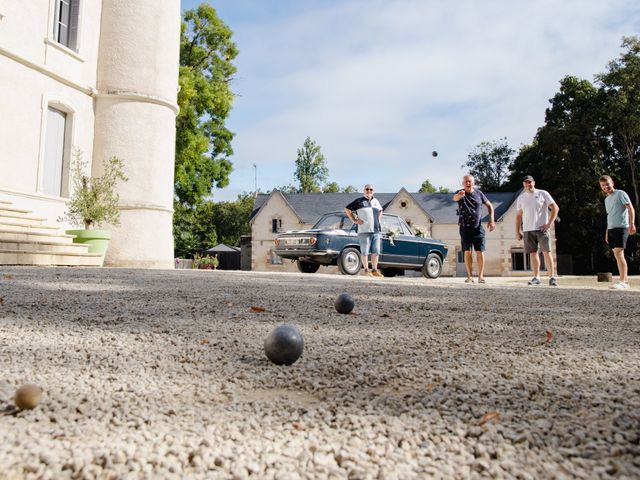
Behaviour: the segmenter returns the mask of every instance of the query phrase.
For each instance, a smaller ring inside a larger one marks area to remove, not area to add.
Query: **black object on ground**
[[[348,314],[354,309],[355,303],[351,295],[347,293],[341,293],[336,299],[334,305],[336,309],[339,313]]]
[[[264,344],[265,355],[274,363],[280,365],[290,365],[297,361],[303,351],[304,343],[303,338],[299,331],[294,327],[290,325],[282,324],[273,329],[265,339]]]

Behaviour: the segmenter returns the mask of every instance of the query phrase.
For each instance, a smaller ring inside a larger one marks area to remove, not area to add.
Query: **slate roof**
[[[357,193],[304,193],[282,194],[286,200],[305,224],[313,224],[325,213],[335,211],[341,211],[353,200],[361,196],[362,192]],[[433,219],[435,224],[457,224],[458,218],[456,213],[457,205],[452,199],[453,193],[408,193]],[[510,192],[484,193],[495,208],[495,219],[499,220],[506,212],[510,206],[516,199],[520,192]],[[271,194],[261,194],[256,197],[251,217],[253,219]],[[376,193],[376,197],[384,208],[396,197],[397,193]],[[483,222],[488,220],[488,216],[484,215]]]

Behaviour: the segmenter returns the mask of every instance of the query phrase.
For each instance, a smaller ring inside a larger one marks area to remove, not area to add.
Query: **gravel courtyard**
[[[506,284],[466,285],[452,279],[393,278],[383,279],[329,275],[276,274],[233,272],[26,268],[0,268],[0,478],[156,478],[375,479],[447,478],[640,478],[640,290],[621,292],[592,288],[526,287],[526,280]],[[290,367],[272,365],[263,354],[263,338],[281,322],[297,326],[306,340],[302,358]],[[14,390],[25,383],[37,383],[45,391],[41,402],[34,410],[12,411]],[[333,300],[343,291],[352,294],[357,304],[352,314],[342,316],[333,309]]]

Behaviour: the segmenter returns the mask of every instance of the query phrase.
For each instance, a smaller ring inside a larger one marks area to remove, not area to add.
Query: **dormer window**
[[[403,201],[400,201],[400,207],[403,208],[407,208],[408,204],[409,203],[405,200],[401,200]]]

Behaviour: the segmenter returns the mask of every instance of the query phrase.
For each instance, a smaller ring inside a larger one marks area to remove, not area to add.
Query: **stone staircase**
[[[9,202],[0,200],[0,265],[30,265],[53,266],[102,266],[103,258],[101,254],[88,253],[88,246],[73,243],[73,236],[60,233],[59,228],[45,225],[46,219],[30,215],[32,211],[16,208]]]

